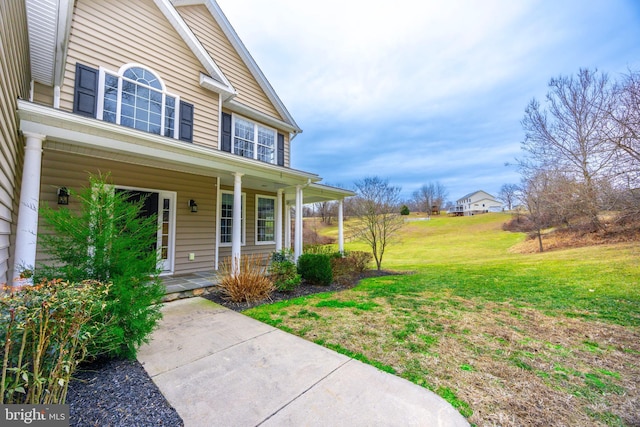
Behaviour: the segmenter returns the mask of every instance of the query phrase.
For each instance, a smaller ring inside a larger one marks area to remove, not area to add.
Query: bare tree
[[[412,204],[419,210],[427,213],[427,216],[430,216],[433,207],[436,206],[439,210],[442,209],[448,197],[448,192],[445,186],[440,183],[439,181],[434,182],[422,185],[419,190],[414,191]]]
[[[338,205],[336,201],[326,201],[322,202],[318,202],[314,204],[315,211],[320,217],[322,222],[328,225],[332,225],[332,219],[337,216]]]
[[[538,170],[531,175],[525,177],[522,182],[520,196],[521,200],[528,210],[525,215],[528,220],[529,228],[524,230],[534,232],[539,242],[539,251],[543,252],[542,230],[549,227],[568,224],[577,211],[573,205],[577,199],[578,186],[573,179],[556,170]]]
[[[520,187],[516,184],[503,184],[498,194],[498,199],[507,204],[508,210],[512,210],[514,204],[517,200],[518,196],[518,192],[520,191]]]
[[[616,157],[617,173],[610,182],[612,189],[610,201],[620,213],[618,219],[624,221],[631,218],[640,218],[640,70],[627,74],[615,87],[616,108],[609,112],[611,120],[608,129],[609,140],[612,145],[612,149],[616,151]]]
[[[637,170],[640,164],[640,71],[631,72],[620,82],[615,87],[615,96],[617,100],[616,108],[610,111],[607,111],[612,119],[612,124],[609,134],[610,138],[614,145],[628,155],[634,164],[634,169]]]
[[[380,271],[385,250],[403,224],[403,220],[399,214],[400,195],[401,187],[391,186],[388,181],[378,177],[368,177],[355,182],[356,197],[352,198],[356,214],[358,219],[354,228],[355,237],[364,240],[370,247],[378,269]]]
[[[526,177],[536,176],[538,171],[554,170],[575,181],[579,186],[577,193],[578,202],[573,206],[589,219],[594,228],[604,228],[598,217],[600,212],[598,188],[599,180],[608,180],[615,167],[615,152],[611,150],[606,137],[609,112],[614,108],[614,97],[607,75],[582,68],[576,77],[561,77],[551,79],[544,109],[537,100],[532,100],[526,109],[522,124],[525,131],[525,139],[521,146],[527,154],[519,163]]]

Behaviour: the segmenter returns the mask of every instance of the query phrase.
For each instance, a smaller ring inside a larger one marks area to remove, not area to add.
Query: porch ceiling
[[[274,192],[282,188],[287,193],[297,185],[312,185],[321,179],[318,175],[292,169],[288,169],[224,152],[213,148],[186,143],[181,141],[94,119],[86,118],[75,114],[21,100],[18,100],[18,110],[21,132],[45,136],[44,148],[48,149],[78,154],[132,164],[213,177],[219,177],[222,186],[233,186],[234,172],[242,173],[243,188],[256,189],[267,192]],[[324,193],[315,188],[309,195],[317,193],[313,200],[307,201],[305,196],[305,203],[310,203]]]

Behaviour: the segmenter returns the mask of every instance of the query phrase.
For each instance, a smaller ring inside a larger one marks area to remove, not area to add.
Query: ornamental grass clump
[[[236,303],[243,302],[251,303],[261,301],[269,298],[275,288],[273,281],[266,273],[266,266],[267,260],[265,256],[257,255],[244,255],[234,264],[230,257],[223,260],[220,266],[219,273],[220,280],[217,286],[220,290],[224,298]]]
[[[105,302],[111,286],[93,281],[74,283],[54,280],[23,288],[13,292],[8,291],[0,295],[0,341],[2,345],[2,374],[0,384],[0,399],[3,404],[63,404],[66,399],[68,384],[76,368],[87,357],[87,349],[94,337],[100,334],[103,325],[94,320],[103,317]]]

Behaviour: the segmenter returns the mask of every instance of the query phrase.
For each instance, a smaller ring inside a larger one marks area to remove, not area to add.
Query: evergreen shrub
[[[92,356],[123,357],[134,358],[138,347],[146,341],[161,317],[159,304],[164,293],[164,288],[161,283],[158,266],[159,256],[156,247],[158,225],[156,215],[141,216],[144,200],[130,201],[127,192],[115,192],[113,186],[106,181],[108,177],[89,175],[89,186],[78,194],[72,191],[70,196],[80,201],[80,209],[74,212],[70,208],[42,206],[41,213],[45,233],[38,238],[50,259],[36,268],[34,274],[36,280],[60,278],[70,282],[79,282],[89,279],[104,283],[111,283],[111,289],[105,300],[106,308],[101,319],[94,320],[107,325],[94,339],[89,350]]]
[[[301,276],[298,274],[296,265],[293,261],[293,255],[290,250],[282,250],[273,253],[269,269],[269,273],[277,290],[287,292],[294,290],[301,282]]]
[[[325,254],[320,254],[304,253],[298,259],[298,272],[305,281],[314,285],[327,285],[331,284],[333,277],[331,266],[330,256]]]

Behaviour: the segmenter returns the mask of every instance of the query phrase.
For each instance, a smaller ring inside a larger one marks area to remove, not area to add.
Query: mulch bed
[[[233,302],[225,298],[220,291],[213,292],[203,297],[226,307],[230,309],[238,312],[262,305],[319,293],[339,291],[349,289],[356,285],[354,283],[342,285],[335,283],[327,286],[303,284],[288,292],[275,291],[269,298],[260,301],[250,302]]]
[[[134,360],[99,360],[92,363],[81,365],[70,382],[67,402],[70,406],[70,425],[79,427],[92,426],[130,427],[183,426],[182,420],[173,407],[169,404],[140,364]],[[372,270],[368,271],[352,283],[342,285],[334,283],[328,286],[318,286],[303,284],[290,292],[274,292],[270,299],[252,303],[234,303],[225,299],[218,291],[204,297],[235,311],[240,311],[263,304],[280,301],[317,293],[339,291],[353,288],[361,278],[389,275],[398,273]]]
[[[141,365],[136,360],[100,360],[89,364],[81,365],[74,375],[74,380],[70,382],[67,401],[70,407],[70,426],[141,426],[184,426],[181,417],[169,404]]]

